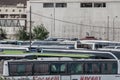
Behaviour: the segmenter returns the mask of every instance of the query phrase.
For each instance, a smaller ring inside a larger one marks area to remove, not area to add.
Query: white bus
[[[78,43],[77,44],[75,48],[78,49],[84,48],[89,49],[95,50],[99,48],[102,48],[106,46],[119,46],[120,44],[120,42],[111,41],[99,40],[82,40]]]
[[[3,71],[3,76],[5,79],[6,80],[120,80],[120,61],[116,59],[79,59],[65,58],[59,58],[55,57],[53,58],[39,58],[39,60],[9,60],[4,62]]]
[[[16,60],[10,60],[0,61],[3,63],[0,63],[0,76],[2,76],[6,79],[4,80],[107,80],[105,79],[112,80],[120,80],[120,60],[120,53],[116,52],[112,53],[114,52],[97,51],[81,50],[57,50],[59,49],[54,50],[50,49],[51,50],[45,50],[45,53],[43,50],[43,53],[39,54],[34,54],[38,56],[38,58],[36,59],[30,60],[26,59]]]

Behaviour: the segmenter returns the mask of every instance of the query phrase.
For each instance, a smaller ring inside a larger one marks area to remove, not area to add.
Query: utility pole
[[[109,40],[109,16],[107,16],[107,40]]]
[[[31,30],[32,26],[31,13],[31,5],[30,8],[30,16],[29,14],[30,18],[30,24],[29,33],[30,45],[30,51],[31,49],[31,43],[32,35]]]
[[[115,39],[115,34],[116,36],[115,31],[115,19],[119,16],[115,16],[113,19],[113,42]]]
[[[54,2],[54,24],[53,28],[54,26],[53,30],[53,34],[52,38],[54,36],[55,38],[55,20],[56,18],[55,17],[56,13],[55,15],[55,10],[56,4]]]

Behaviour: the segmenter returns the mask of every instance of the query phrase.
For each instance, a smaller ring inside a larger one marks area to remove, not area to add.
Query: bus
[[[68,41],[33,41],[31,45],[32,50],[34,50],[34,52],[38,52],[36,50],[40,51],[42,49],[74,49],[75,43],[75,41],[70,41],[66,40]]]
[[[96,50],[100,48],[102,48],[106,46],[119,46],[120,44],[120,42],[111,41],[99,40],[82,40],[78,42],[77,43],[75,48],[78,49],[84,48],[85,49],[89,49]]]
[[[42,57],[44,58],[40,58],[37,60],[10,60],[4,61],[3,68],[3,73],[2,75],[5,80],[120,80],[120,61],[116,59],[77,59],[62,57],[63,58],[53,57],[48,58]]]

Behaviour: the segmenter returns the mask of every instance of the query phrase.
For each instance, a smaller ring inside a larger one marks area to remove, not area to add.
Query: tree
[[[44,26],[43,24],[39,25],[38,25],[34,27],[33,32],[34,39],[43,40],[48,37],[49,32],[47,30]]]
[[[19,28],[19,29],[16,34],[16,36],[17,36],[19,40],[29,40],[29,33],[25,30],[23,29],[25,28]]]
[[[1,28],[0,29],[0,40],[6,39],[7,38],[6,35],[7,37],[6,31]]]
[[[29,40],[30,39],[29,36],[30,38],[30,34],[32,39],[34,39],[43,40],[48,37],[49,32],[47,30],[43,25],[43,24],[39,25],[38,25],[34,27],[31,34],[29,33],[30,32],[25,32],[27,31],[23,29],[25,28],[21,28],[17,31],[16,36],[17,36],[19,40]]]

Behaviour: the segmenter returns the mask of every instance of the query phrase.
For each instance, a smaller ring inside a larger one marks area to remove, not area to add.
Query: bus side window
[[[66,64],[61,64],[60,68],[60,72],[65,72],[66,70]]]
[[[19,63],[21,64],[17,64],[17,74],[20,75],[26,75],[24,76],[32,75],[32,66],[34,65],[27,63]]]
[[[52,72],[56,72],[57,70],[55,65],[51,65],[51,70]]]
[[[66,64],[64,63],[55,63],[51,64],[51,73],[56,73],[63,74],[67,72]]]
[[[25,69],[25,64],[18,64],[17,67],[17,71],[18,75],[25,75],[25,71],[26,67]]]
[[[117,72],[117,64],[115,63],[109,63],[107,64],[108,66],[108,74],[116,74]]]
[[[83,64],[78,64],[76,67],[76,73],[83,73]]]
[[[117,74],[117,63],[113,63],[112,66],[112,72],[113,74]]]
[[[107,74],[108,72],[108,68],[107,63],[103,63],[101,64],[102,74]]]
[[[59,73],[59,66],[60,68],[59,63],[52,63],[51,66],[50,70],[52,74],[56,74]]]
[[[49,64],[47,63],[36,63],[34,66],[34,75],[43,74],[49,74]]]
[[[9,69],[10,73],[9,71],[10,75],[11,76],[16,76],[17,74],[17,65],[11,64],[9,64]]]
[[[9,67],[10,75],[11,76],[23,76],[24,75],[25,76],[32,75],[32,64],[20,63],[16,64],[9,64],[10,69]]]
[[[108,69],[108,73],[107,71],[108,74],[112,74],[112,63],[108,63],[107,65]]]
[[[93,74],[97,74],[100,73],[100,65],[97,63],[93,63],[92,66],[92,72]]]
[[[32,69],[33,65],[31,64],[26,64],[26,68],[25,71],[26,69],[25,75],[32,75]]]
[[[85,63],[85,73],[88,74],[92,74],[92,63]]]
[[[102,73],[105,74],[113,74],[117,73],[117,64],[116,63],[112,64],[114,63],[102,63]]]
[[[81,63],[71,63],[71,67],[70,72],[72,74],[79,74],[83,73],[83,64]]]

